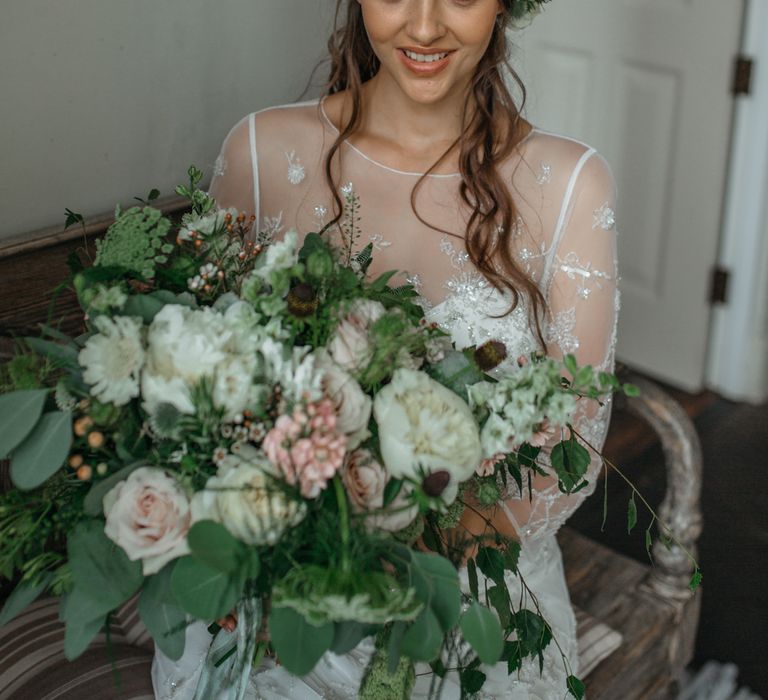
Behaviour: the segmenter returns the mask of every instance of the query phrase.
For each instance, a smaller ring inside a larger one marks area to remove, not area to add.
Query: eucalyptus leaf
[[[504,641],[499,621],[490,609],[475,601],[460,619],[460,628],[465,640],[470,644],[483,663],[494,664],[499,661],[503,648]]]
[[[55,411],[44,414],[22,443],[16,447],[11,459],[11,478],[15,486],[23,490],[36,489],[62,467],[68,455],[72,442],[72,421],[70,412]]]
[[[75,368],[79,367],[78,360],[79,350],[71,345],[65,345],[35,337],[26,337],[25,341],[30,348],[35,352],[61,364],[66,367]]]
[[[46,588],[51,579],[51,574],[45,574],[38,580],[34,582],[23,581],[19,583],[8,597],[0,612],[0,627],[5,626],[18,615],[28,606],[38,598]]]
[[[68,661],[72,661],[79,657],[87,648],[105,624],[105,617],[101,617],[96,619],[88,620],[76,619],[68,621],[65,628],[64,649],[65,656]]]
[[[211,567],[193,556],[184,556],[177,561],[172,573],[171,582],[172,589],[181,607],[196,619],[217,619],[229,613],[236,603],[242,592],[241,582],[235,577]]]
[[[104,532],[103,521],[93,520],[79,524],[68,538],[67,547],[70,567],[75,585],[73,593],[87,597],[94,603],[92,618],[99,612],[105,614],[116,608],[137,592],[143,581],[142,567],[140,561],[131,561],[123,550],[108,538]]]
[[[155,642],[162,652],[172,660],[176,661],[181,658],[185,647],[186,613],[177,604],[171,588],[171,576],[173,568],[173,564],[165,566],[161,571],[147,579],[139,599],[138,609],[141,619],[151,634]]]
[[[458,620],[460,612],[461,593],[457,571],[447,559],[436,554],[429,554],[413,551],[410,566],[411,584],[416,590],[417,598],[432,609],[442,629],[446,632],[452,628]]]
[[[43,410],[48,390],[22,390],[0,395],[0,455],[0,459],[4,459],[28,436],[39,420]]]
[[[443,640],[443,631],[437,617],[430,608],[425,607],[406,632],[403,638],[401,649],[402,654],[416,661],[430,662],[438,656]]]
[[[154,318],[167,303],[150,295],[142,294],[129,296],[124,306],[122,313],[127,316],[133,316],[140,317],[144,323],[149,324],[154,320]]]
[[[370,626],[356,621],[344,621],[335,623],[333,640],[331,645],[330,650],[336,654],[342,655],[351,651],[366,637],[370,635],[372,631]]]
[[[331,646],[334,636],[334,624],[328,623],[318,626],[312,625],[300,614],[291,608],[285,607],[275,607],[270,611],[269,624],[270,638],[280,661],[287,671],[299,676],[303,676],[310,672],[322,656]]]
[[[202,562],[219,571],[231,574],[237,568],[241,558],[245,557],[246,549],[245,545],[233,537],[223,525],[212,520],[201,520],[193,525],[187,535],[187,540],[193,555]]]

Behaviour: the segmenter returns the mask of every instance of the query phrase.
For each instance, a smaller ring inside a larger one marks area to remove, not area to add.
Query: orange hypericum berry
[[[200,248],[202,246],[202,242],[200,239],[196,239],[194,242],[194,244],[196,248]]]
[[[231,213],[227,213],[225,216],[225,221],[227,222],[231,221],[232,217]]]
[[[105,440],[103,434],[99,431],[93,431],[88,435],[87,440],[90,447],[95,449],[99,448],[103,445]]]
[[[93,470],[91,466],[86,464],[84,464],[78,468],[77,473],[77,478],[82,481],[87,481],[92,478]]]
[[[68,462],[69,466],[74,469],[78,468],[82,465],[84,460],[82,455],[77,454],[70,456]]]
[[[75,434],[79,437],[85,436],[88,431],[93,425],[93,420],[89,416],[85,416],[76,420],[74,424],[74,430]]]
[[[204,287],[204,291],[208,293],[211,292],[212,288],[213,287],[209,284],[205,284]]]

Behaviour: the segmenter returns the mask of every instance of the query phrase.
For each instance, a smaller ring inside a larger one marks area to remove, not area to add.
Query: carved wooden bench
[[[559,535],[571,597],[574,604],[622,634],[622,645],[586,677],[587,700],[651,700],[671,697],[684,668],[692,659],[700,609],[700,591],[693,597],[688,587],[692,567],[685,553],[677,546],[667,547],[658,540],[651,551],[656,566],[643,565],[565,527]],[[627,409],[647,422],[661,440],[667,469],[667,492],[658,514],[686,549],[694,554],[702,522],[699,504],[701,485],[701,447],[694,426],[679,404],[654,383],[642,377],[632,375],[623,378],[640,386],[641,396],[625,400]]]

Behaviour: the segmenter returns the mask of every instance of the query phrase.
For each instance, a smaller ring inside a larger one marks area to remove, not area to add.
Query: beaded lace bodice
[[[575,140],[534,129],[501,167],[520,215],[508,238],[516,259],[540,288],[549,306],[543,328],[547,352],[556,357],[572,352],[580,362],[605,371],[613,370],[619,296],[617,271],[614,182],[608,165],[595,150]],[[395,282],[410,281],[421,295],[428,319],[446,328],[460,347],[496,338],[506,344],[511,364],[518,356],[541,348],[524,302],[507,315],[511,299],[498,291],[474,268],[462,244],[469,213],[459,197],[460,173],[428,175],[415,200],[422,219],[454,235],[440,233],[421,222],[411,210],[410,194],[421,174],[400,171],[373,160],[348,141],[341,148],[341,170],[335,174],[348,209],[340,224],[357,250],[372,242],[375,251],[371,275],[392,269],[402,270]],[[220,206],[233,207],[257,218],[260,237],[270,239],[294,227],[299,233],[317,230],[333,218],[333,201],[324,176],[324,156],[338,134],[321,101],[272,108],[247,115],[232,128],[215,163],[210,191]],[[535,540],[554,533],[592,490],[601,462],[594,456],[588,477],[591,487],[569,497],[560,493],[554,478],[537,477],[533,483],[533,495],[510,493],[503,507],[521,540]],[[595,401],[582,400],[573,425],[597,450],[602,447],[610,415],[611,401],[600,408]],[[510,371],[510,364],[495,371]]]

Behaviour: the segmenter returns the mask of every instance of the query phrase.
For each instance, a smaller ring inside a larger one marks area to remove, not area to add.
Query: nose
[[[407,33],[414,42],[422,46],[429,46],[441,38],[445,33],[445,28],[442,19],[442,0],[411,0],[409,11],[408,23],[406,29]]]

